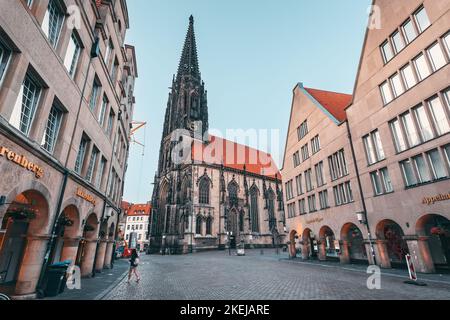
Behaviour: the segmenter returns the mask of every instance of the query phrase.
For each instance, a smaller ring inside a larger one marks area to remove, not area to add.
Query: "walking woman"
[[[129,272],[128,279],[127,283],[131,283],[130,282],[133,272],[136,277],[136,281],[138,284],[140,280],[140,276],[139,273],[137,269],[139,264],[139,256],[136,249],[133,249],[132,252],[130,262],[130,268]]]

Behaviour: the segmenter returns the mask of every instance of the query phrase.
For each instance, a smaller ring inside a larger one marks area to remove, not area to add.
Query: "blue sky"
[[[129,165],[125,183],[124,200],[136,203],[150,201],[154,174],[157,169],[158,156],[165,111],[172,75],[176,73],[190,14],[194,15],[200,70],[207,89],[210,127],[224,131],[228,129],[279,129],[281,141],[278,153],[282,155],[288,123],[293,89],[296,83],[302,82],[309,87],[347,93],[352,92],[367,21],[367,10],[371,0],[320,0],[314,1],[294,0],[128,0],[130,24],[126,42],[136,46],[139,76],[135,88],[136,103],[134,119],[138,121],[147,121],[147,128],[138,132],[136,139],[146,144],[144,158],[140,145],[131,145]],[[282,159],[276,159],[280,166]]]

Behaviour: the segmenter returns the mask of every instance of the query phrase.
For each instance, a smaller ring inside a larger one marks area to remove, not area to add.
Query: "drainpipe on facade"
[[[357,164],[355,152],[354,147],[352,140],[352,137],[348,121],[347,119],[346,124],[351,151],[355,169],[361,199],[363,210],[365,221],[365,226],[366,224],[368,238],[370,245],[372,257],[374,265],[377,265],[375,250],[372,239],[369,222],[368,218],[366,205],[360,177],[359,173],[359,169]]]

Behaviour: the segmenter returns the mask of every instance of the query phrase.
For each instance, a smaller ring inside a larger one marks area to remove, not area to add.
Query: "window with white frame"
[[[447,176],[447,172],[443,161],[442,160],[441,155],[438,149],[435,149],[428,152],[427,153],[430,163],[434,179],[436,180],[446,178]]]
[[[417,37],[417,33],[413,23],[411,19],[409,19],[403,24],[402,29],[404,33],[406,38],[406,42],[409,44],[410,43]]]
[[[385,63],[389,62],[394,56],[391,45],[389,42],[390,41],[385,41],[381,46],[382,55]]]
[[[108,99],[106,95],[104,95],[102,100],[102,104],[100,109],[99,112],[98,117],[98,121],[101,127],[103,127],[105,120],[106,111],[109,103]]]
[[[448,166],[450,167],[450,144],[443,147],[443,148],[446,158]]]
[[[391,40],[393,44],[394,50],[394,51],[397,55],[405,46],[405,43],[402,34],[398,30],[393,34],[391,36]]]
[[[428,182],[432,180],[427,163],[423,155],[419,155],[412,158],[415,168],[417,172],[417,177],[418,183],[424,183]]]
[[[33,0],[27,0],[27,2],[26,2],[28,7],[31,8],[33,3]]]
[[[424,7],[421,7],[414,15],[415,20],[417,24],[418,29],[420,33],[424,32],[431,24],[426,11]]]
[[[305,177],[305,181],[306,191],[309,192],[313,190],[314,188],[312,181],[312,171],[313,170],[309,169],[308,170],[304,172]]]
[[[311,213],[317,211],[316,203],[316,199],[315,195],[312,195],[308,197],[308,201],[309,211]]]
[[[393,90],[393,94],[395,98],[399,96],[404,93],[405,90],[404,90],[401,78],[399,74],[397,73],[396,73],[389,79]]]
[[[19,130],[24,134],[28,136],[34,119],[35,114],[40,98],[42,90],[42,86],[33,78],[31,74],[27,73],[20,89],[10,120],[10,124],[15,127]]]
[[[307,161],[305,160],[309,159],[309,148],[307,143],[306,145],[305,145],[301,148],[302,160],[303,161]]]
[[[110,113],[108,118],[107,133],[110,136],[112,132],[114,117],[115,119],[115,115],[113,110],[110,110]]]
[[[433,130],[426,111],[422,104],[412,109],[414,113],[414,114],[418,124],[420,133],[421,135],[422,141],[426,142],[434,138],[434,135]]]
[[[103,177],[107,161],[103,156],[101,159],[101,160],[99,168],[97,171],[96,179],[95,180],[95,185],[98,187],[96,188],[101,188],[102,177]]]
[[[293,180],[288,181],[285,185],[286,189],[286,192],[287,200],[290,200],[294,198],[293,187]]]
[[[450,32],[446,34],[442,39],[444,45],[449,56],[450,56]]]
[[[374,189],[374,193],[375,195],[379,195],[388,193],[393,192],[393,188],[389,173],[387,168],[383,168],[379,170],[374,172],[370,173],[373,189]]]
[[[99,96],[101,86],[97,78],[95,78],[93,84],[92,90],[90,98],[89,105],[90,110],[94,112],[96,108],[98,96]]]
[[[333,186],[333,190],[335,201],[336,206],[347,204],[351,202],[353,202],[353,195],[351,186],[350,182],[345,182],[347,183],[340,184],[334,187]]]
[[[447,64],[447,62],[443,52],[442,51],[440,44],[437,42],[427,49],[427,53],[430,60],[433,71],[434,72],[438,70]]]
[[[45,131],[41,145],[47,152],[53,154],[60,128],[63,115],[61,108],[54,103],[51,108],[47,122]]]
[[[415,86],[417,83],[417,82],[412,66],[409,64],[407,65],[401,69],[401,73],[403,77],[406,88],[406,90],[408,90]]]
[[[296,215],[295,208],[296,210],[295,205],[295,203],[292,203],[287,205],[288,209],[288,217],[291,218],[295,217]]]
[[[369,134],[364,137],[363,138],[364,144],[369,165],[385,159],[385,155],[381,140],[381,138],[378,130],[375,130]]]
[[[109,38],[106,44],[106,51],[104,59],[104,61],[108,69],[109,69],[110,61],[112,52],[114,48],[111,38],[110,40]]]
[[[90,182],[92,182],[94,171],[97,161],[99,153],[99,150],[94,146],[92,151],[86,175],[86,180]]]
[[[308,134],[308,129],[307,120],[305,120],[298,128],[297,130],[298,138],[299,141]]]
[[[81,174],[82,169],[84,162],[87,149],[89,142],[89,141],[84,135],[81,139],[75,164],[74,170],[79,174]]]
[[[302,199],[298,201],[299,209],[299,214],[302,215],[306,214],[307,213],[306,210],[306,203],[305,199]]]
[[[316,135],[311,141],[312,154],[314,154],[320,151],[320,142],[319,135]]]
[[[0,39],[0,86],[1,84],[3,79],[7,68],[9,64],[12,55],[12,51],[1,41],[1,37]]]
[[[345,176],[348,174],[347,164],[346,163],[344,150],[342,148],[341,150],[334,154],[328,158],[330,171],[330,175],[332,179],[332,181],[336,180]]]
[[[81,45],[79,40],[75,33],[73,32],[69,41],[68,47],[67,48],[66,55],[64,60],[64,64],[72,79],[75,75],[79,60],[81,51]]]
[[[409,187],[416,185],[417,185],[418,181],[416,177],[412,163],[413,162],[409,159],[406,160],[401,162],[400,163],[406,186]]]
[[[424,55],[422,54],[418,55],[413,61],[419,80],[421,81],[427,78],[431,73],[428,64]]]
[[[61,7],[57,0],[50,0],[48,4],[47,11],[46,11],[42,25],[42,28],[54,49],[57,46],[61,31],[64,20],[64,12]]]
[[[418,133],[415,126],[414,121],[412,117],[410,112],[406,112],[399,117],[402,121],[409,146],[409,147],[413,147],[421,143],[419,134]]]
[[[328,192],[329,191],[325,190],[321,192],[319,192],[319,197],[320,209],[325,209],[329,208],[328,197]]]
[[[398,119],[396,119],[392,121],[391,120],[390,125],[391,129],[394,140],[395,147],[397,152],[401,152],[407,149],[407,147],[403,132],[399,122]]]
[[[316,176],[317,186],[320,187],[324,185],[325,185],[325,181],[323,173],[323,163],[322,161],[315,165],[315,172]]]
[[[301,174],[297,176],[296,177],[296,182],[297,196],[299,196],[303,194],[302,180],[302,176]]]
[[[447,117],[446,112],[439,96],[436,96],[428,101],[428,103],[433,119],[435,125],[438,132],[438,135],[442,135],[450,131],[450,126]]]
[[[293,161],[294,167],[295,167],[299,166],[301,162],[300,160],[300,156],[299,151],[298,151],[294,153],[293,156]]]
[[[388,82],[386,80],[380,87],[380,89],[384,105],[385,105],[389,103],[393,100],[393,96]]]

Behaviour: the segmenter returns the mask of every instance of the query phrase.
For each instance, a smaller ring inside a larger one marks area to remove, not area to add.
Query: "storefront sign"
[[[95,206],[96,205],[96,201],[94,197],[93,196],[86,193],[80,188],[78,188],[76,192],[76,195],[81,198],[91,203]]]
[[[423,198],[423,204],[430,205],[434,204],[437,202],[443,201],[450,200],[450,193],[448,194],[442,194],[435,196],[431,197],[427,197]]]
[[[323,221],[325,219],[323,218],[314,218],[316,219],[308,220],[305,222],[308,224],[319,223]]]
[[[19,166],[23,167],[25,169],[34,173],[37,179],[42,178],[44,173],[43,169],[39,166],[31,162],[23,155],[18,154],[13,151],[12,151],[5,147],[0,147],[0,156],[5,158],[10,161],[13,162]]]

